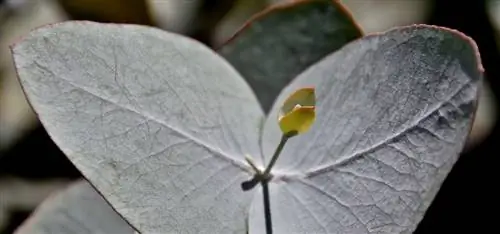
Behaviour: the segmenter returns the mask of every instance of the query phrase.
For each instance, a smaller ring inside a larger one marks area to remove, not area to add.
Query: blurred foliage
[[[224,43],[228,39],[250,19],[251,17],[264,9],[270,4],[265,0],[255,0],[251,1],[243,0],[238,0],[234,5],[221,20],[219,24],[215,26],[211,39],[212,45],[218,46]]]
[[[212,44],[212,36],[216,27],[219,23],[226,15],[236,4],[237,0],[220,0],[216,1],[203,1],[201,6],[197,12],[198,13],[195,18],[192,25],[193,25],[192,32],[188,35],[198,40],[207,44]]]
[[[0,160],[4,153],[3,151],[13,146],[13,144],[26,135],[28,131],[39,125],[33,112],[27,102],[22,91],[17,78],[10,53],[9,45],[16,41],[20,37],[24,35],[30,30],[41,25],[59,22],[67,19],[66,15],[56,2],[49,0],[6,0],[3,5],[0,5],[0,12],[3,12],[3,19],[0,23],[0,127]],[[0,161],[0,168],[3,163]]]
[[[127,23],[150,25],[155,25],[155,22],[150,15],[148,2],[145,0],[58,0],[59,3],[68,14],[71,19],[78,20],[88,20],[100,22]]]

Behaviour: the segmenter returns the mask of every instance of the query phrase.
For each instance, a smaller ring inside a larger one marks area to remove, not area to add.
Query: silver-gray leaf
[[[289,140],[273,171],[275,177],[270,186],[272,218],[276,233],[411,233],[416,227],[452,166],[456,161],[470,129],[476,106],[476,97],[482,74],[482,70],[474,42],[460,33],[442,28],[421,25],[394,29],[384,33],[369,36],[352,43],[314,65],[300,75],[282,92],[265,124],[262,144],[265,157],[270,157],[282,134],[277,126],[277,109],[289,94],[300,87],[311,86],[316,87],[317,103],[317,119],[310,131]],[[251,213],[250,226],[252,233],[263,233],[262,198],[255,198]]]
[[[243,192],[240,187],[241,182],[249,178],[251,170],[244,161],[245,153],[261,159],[258,143],[259,119],[263,117],[263,113],[254,94],[238,73],[221,57],[200,43],[186,37],[146,26],[106,24],[70,21],[36,29],[13,47],[14,58],[20,80],[29,100],[52,139],[120,214],[142,233],[229,233],[245,231],[247,214],[252,194]]]
[[[106,202],[92,187],[87,181],[79,181],[74,183],[66,189],[53,195],[43,202],[20,228],[16,230],[15,234],[66,234],[70,233],[87,234],[134,234],[135,230],[126,223]]]

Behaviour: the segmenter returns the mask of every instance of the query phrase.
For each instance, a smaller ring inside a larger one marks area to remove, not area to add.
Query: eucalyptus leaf
[[[330,0],[308,0],[278,5],[274,6],[252,18],[235,35],[218,50],[245,78],[255,92],[263,109],[268,112],[276,98],[284,87],[305,69],[325,56],[339,49],[347,43],[359,38],[362,34],[361,30],[341,3]]]
[[[20,79],[29,100],[53,140],[120,214],[141,233],[245,233],[265,233],[262,186],[244,192],[241,183],[250,180],[256,171],[245,161],[246,154],[254,159],[257,168],[262,169],[281,137],[277,121],[279,108],[292,92],[305,86],[316,88],[316,121],[308,132],[291,138],[271,172],[273,176],[268,185],[274,233],[408,233],[414,230],[458,156],[469,130],[474,112],[478,85],[482,74],[474,42],[458,32],[424,25],[399,28],[355,41],[308,68],[283,90],[268,117],[260,144],[259,123],[264,116],[256,97],[242,77],[223,59],[200,43],[185,37],[145,26],[104,24],[85,22],[66,22],[37,29],[12,48]]]
[[[13,48],[14,60],[23,86],[29,100],[52,139],[120,214],[142,233],[228,233],[244,231],[249,205],[253,194],[241,191],[240,182],[250,177],[251,169],[244,160],[244,154],[259,155],[258,132],[263,113],[251,89],[231,66],[217,54],[198,42],[186,37],[146,26],[106,24],[70,21],[36,29]]]
[[[15,234],[66,234],[70,233],[87,234],[111,234],[115,233],[126,234],[134,234],[134,229],[127,224],[106,202],[92,187],[87,181],[78,181],[71,185],[66,189],[53,195],[43,202],[20,228],[16,230]]]
[[[299,75],[280,95],[265,124],[262,143],[264,154],[268,161],[282,134],[276,122],[281,103],[294,91],[302,87],[315,87],[317,96],[316,111],[317,120],[309,131],[289,141],[273,169],[275,177],[270,186],[270,195],[273,223],[277,233],[412,233],[421,219],[446,176],[457,159],[470,130],[476,107],[477,94],[482,75],[482,70],[474,42],[460,33],[441,28],[421,25],[394,29],[382,34],[371,35],[348,45],[338,52],[328,56]],[[263,233],[263,220],[250,218],[251,232]],[[262,212],[262,203],[254,203],[250,217],[259,217]]]

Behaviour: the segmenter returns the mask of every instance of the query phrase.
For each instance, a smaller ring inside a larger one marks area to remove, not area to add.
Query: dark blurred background
[[[12,233],[48,195],[81,176],[78,172],[49,138],[26,102],[16,78],[8,47],[18,38],[37,26],[71,19],[142,24],[149,25],[191,36],[210,46],[219,45],[230,36],[252,15],[272,4],[291,1],[283,0],[113,0],[0,0],[0,234]],[[500,80],[500,0],[453,1],[432,0],[343,0],[345,4],[366,33],[384,31],[395,26],[422,23],[438,25],[456,29],[472,37],[478,45],[485,70],[485,81],[474,126],[465,149],[415,233],[499,233],[495,222],[500,218],[497,191],[500,183],[497,162],[499,133],[496,112],[499,108]]]

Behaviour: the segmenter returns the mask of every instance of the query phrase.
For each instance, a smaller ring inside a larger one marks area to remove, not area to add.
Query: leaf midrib
[[[251,172],[251,168],[250,168],[242,161],[237,160],[231,157],[226,153],[218,149],[213,147],[209,144],[198,138],[197,138],[186,132],[170,125],[165,122],[158,119],[152,115],[146,114],[141,113],[133,108],[122,105],[116,102],[106,98],[99,96],[96,92],[80,86],[68,80],[54,74],[55,77],[64,81],[68,84],[74,87],[83,91],[88,94],[98,98],[104,101],[112,104],[118,107],[131,112],[163,126],[191,140],[201,147],[205,148],[214,153],[213,155],[218,157],[222,159],[247,172]],[[49,69],[35,62],[35,66],[37,66],[42,69],[48,71],[53,74]]]
[[[347,156],[341,157],[333,162],[323,166],[321,166],[303,173],[303,176],[308,177],[313,177],[324,172],[331,170],[336,167],[340,165],[345,164],[358,158],[373,150],[374,150],[382,146],[388,142],[397,138],[401,136],[411,130],[412,130],[419,124],[441,108],[453,98],[466,88],[468,86],[473,83],[469,80],[463,84],[456,90],[444,100],[426,113],[420,117],[415,121],[409,125],[409,127],[405,128],[383,140],[367,148],[354,153]]]

